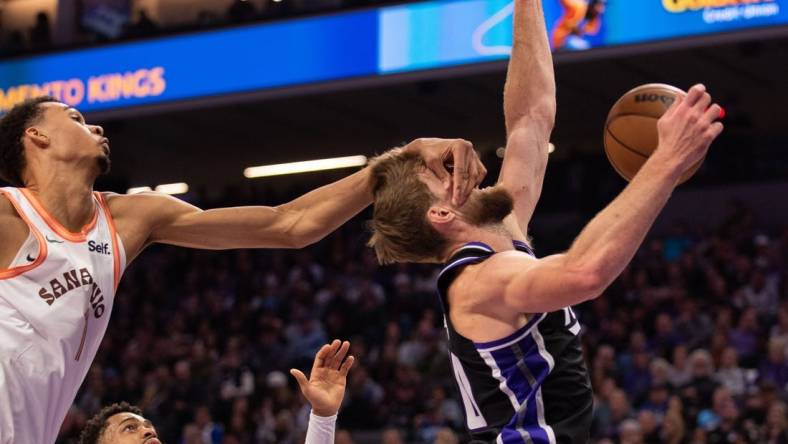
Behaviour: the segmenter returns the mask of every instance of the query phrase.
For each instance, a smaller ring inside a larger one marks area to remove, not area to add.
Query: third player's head
[[[482,229],[496,230],[500,228],[504,218],[512,212],[513,204],[511,196],[500,186],[473,190],[466,203],[459,207],[452,205],[450,191],[445,189],[441,180],[430,171],[418,156],[395,150],[376,158],[371,162],[372,186],[375,201],[373,216],[370,226],[373,232],[369,245],[373,247],[380,263],[415,262],[443,262],[454,248],[473,239],[475,233]]]
[[[27,100],[15,106],[4,116],[0,119],[0,178],[14,186],[24,187],[38,175],[48,176],[63,169],[70,171],[84,171],[89,178],[108,172],[110,164],[109,157],[109,141],[103,135],[103,129],[99,126],[87,124],[79,111],[50,97],[40,97]]]
[[[104,408],[89,420],[80,437],[79,444],[161,444],[155,429],[149,420],[144,418],[140,409],[127,403],[123,402],[114,404]]]

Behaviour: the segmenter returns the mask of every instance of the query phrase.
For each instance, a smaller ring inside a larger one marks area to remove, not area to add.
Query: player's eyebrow
[[[84,116],[82,115],[80,111],[73,107],[69,107],[64,110],[68,113],[69,113],[73,112],[80,116],[80,118],[84,120]]]
[[[119,427],[123,425],[125,422],[130,421],[139,421],[138,419],[132,416],[130,416],[128,417],[119,423]]]

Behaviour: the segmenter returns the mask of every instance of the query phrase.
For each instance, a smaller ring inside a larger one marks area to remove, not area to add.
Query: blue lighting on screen
[[[27,97],[48,93],[85,111],[112,109],[138,105],[179,101],[348,79],[505,60],[511,51],[513,2],[509,0],[443,0],[384,7],[375,9],[246,26],[237,28],[147,40],[0,62],[0,113]],[[706,0],[701,9],[691,0],[608,0],[595,8],[589,8],[588,0],[542,0],[550,42],[556,51],[577,51],[788,24],[788,0]]]

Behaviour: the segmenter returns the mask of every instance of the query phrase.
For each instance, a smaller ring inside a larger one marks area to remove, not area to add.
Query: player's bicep
[[[581,268],[568,265],[564,253],[539,259],[531,258],[521,259],[517,262],[504,266],[517,267],[517,270],[506,284],[503,293],[503,301],[506,306],[524,313],[541,313],[554,311],[586,301],[598,295],[600,287],[599,279]]]
[[[541,194],[547,162],[549,139],[549,135],[537,125],[530,125],[524,124],[512,131],[507,141],[506,151],[499,181],[514,199],[514,212],[520,227],[525,231]]]

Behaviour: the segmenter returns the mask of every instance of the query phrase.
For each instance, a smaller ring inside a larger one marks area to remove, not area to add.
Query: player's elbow
[[[287,243],[287,248],[296,249],[302,249],[316,243],[322,239],[322,236],[315,227],[310,227],[301,225],[290,232],[286,235]]]
[[[556,103],[554,98],[545,98],[537,103],[529,106],[528,109],[515,111],[511,110],[506,113],[506,123],[508,132],[510,135],[521,129],[525,134],[529,134],[529,138],[536,134],[538,138],[542,138],[549,139],[550,135],[554,129],[556,117]]]
[[[556,118],[557,108],[557,103],[554,95],[541,99],[540,104],[531,112],[535,117],[544,122],[545,125],[551,129],[554,127]]]
[[[554,95],[547,94],[531,106],[525,117],[533,122],[537,123],[541,126],[546,129],[552,130],[555,124],[557,105]]]
[[[301,249],[315,243],[321,239],[317,229],[314,224],[310,224],[303,210],[291,209],[284,206],[280,206],[275,208],[278,213],[278,229],[275,230],[278,235],[277,243],[283,248],[294,249]],[[263,231],[269,231],[268,228],[263,228]]]
[[[578,293],[581,297],[583,301],[593,300],[600,296],[604,291],[607,285],[605,280],[601,273],[594,270],[583,270],[576,273],[574,277],[574,284]]]

